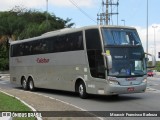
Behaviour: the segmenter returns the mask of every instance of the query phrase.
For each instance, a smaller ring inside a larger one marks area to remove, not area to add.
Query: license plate
[[[134,87],[131,87],[126,90],[129,92],[131,92],[135,90]]]

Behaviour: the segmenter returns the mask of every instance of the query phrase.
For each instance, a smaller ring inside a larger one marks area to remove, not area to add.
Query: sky
[[[97,14],[102,12],[102,0],[48,0],[48,10],[49,13],[53,13],[58,17],[65,19],[67,18],[71,18],[73,23],[75,23],[74,27],[79,27],[91,25],[96,25],[97,23]],[[118,13],[118,25],[124,25],[124,22],[120,20],[125,20],[125,25],[127,26],[131,26],[136,28],[139,34],[145,51],[146,51],[146,47],[147,25],[147,0],[119,0]],[[154,54],[155,48],[156,48],[156,57],[160,62],[160,59],[158,59],[158,52],[160,52],[160,15],[158,14],[160,10],[160,0],[148,0],[148,49],[149,53]],[[19,6],[30,9],[35,9],[43,12],[47,10],[47,6],[46,2],[47,0],[2,0],[0,4],[0,11],[6,11],[10,10],[15,6]],[[117,21],[116,16],[112,16],[112,21],[113,25],[117,25]],[[113,12],[117,12],[115,7],[113,7]],[[154,46],[154,41],[155,39],[156,47]],[[117,0],[112,0],[113,2],[117,2]],[[153,26],[157,26],[154,30]],[[106,0],[104,0],[105,3]]]

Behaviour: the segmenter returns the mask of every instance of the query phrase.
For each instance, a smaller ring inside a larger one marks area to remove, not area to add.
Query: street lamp
[[[152,26],[152,27],[154,30],[154,54],[156,57],[156,36],[155,29],[159,26]]]
[[[146,53],[148,53],[148,0],[147,1],[147,15],[146,22],[147,26],[146,37]],[[148,56],[147,57],[148,59]]]
[[[120,20],[123,21],[125,27],[125,20],[124,19]]]

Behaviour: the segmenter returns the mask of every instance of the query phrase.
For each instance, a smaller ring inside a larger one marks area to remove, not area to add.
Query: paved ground
[[[27,103],[38,111],[81,111],[81,109],[77,108],[76,107],[59,100],[52,98],[48,98],[50,97],[40,95],[35,92],[33,92],[25,91],[20,88],[16,88],[12,87],[13,88],[8,87],[4,87],[6,86],[0,88],[0,91],[3,91],[8,93],[21,99]],[[43,120],[96,120],[99,118],[93,117],[43,117]],[[9,78],[8,74],[3,75],[1,74],[0,80],[3,81],[5,80],[9,82]],[[86,112],[84,115],[87,114]]]
[[[3,79],[0,82],[2,85],[0,90],[2,90],[8,93],[18,97],[20,98],[27,103],[33,107],[38,111],[80,111],[80,109],[55,99],[52,99],[48,97],[42,96],[35,93],[37,92],[32,93],[32,92],[25,91],[20,88],[16,88],[9,86],[5,86],[5,81],[8,82],[9,82],[9,76],[6,74],[0,74],[1,77],[0,80]],[[84,117],[71,117],[58,117],[60,118],[54,117],[55,118],[47,117],[42,118],[45,120],[91,120],[97,119],[99,118]],[[131,103],[138,103],[139,107],[137,106],[136,108],[142,107],[140,103],[141,103],[141,100],[135,100],[137,101]],[[148,98],[148,102],[149,104],[149,100],[153,100],[149,97]],[[96,109],[98,108],[97,104],[94,104],[95,107],[96,105]],[[117,104],[116,103],[115,101],[113,105]],[[126,104],[132,104],[130,103],[128,102]],[[146,97],[146,95],[143,96]],[[78,101],[80,99],[79,97]],[[153,96],[152,93],[151,95]],[[70,103],[72,103],[71,101]],[[110,104],[112,104],[111,102]],[[149,105],[148,103],[147,105]],[[109,107],[108,105],[107,107]],[[119,105],[119,102],[118,103]]]

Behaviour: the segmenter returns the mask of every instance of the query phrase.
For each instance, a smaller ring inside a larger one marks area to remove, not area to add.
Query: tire
[[[29,80],[28,87],[29,85],[29,89],[30,91],[34,91],[35,90],[34,83],[32,78],[29,78],[28,82]]]
[[[24,78],[23,76],[21,84],[23,89],[26,90],[28,90],[28,83],[26,79],[25,80],[25,76]]]
[[[84,82],[81,81],[79,84],[78,89],[78,91],[80,98],[84,99],[87,98],[88,94],[86,92],[86,87],[84,83]]]

